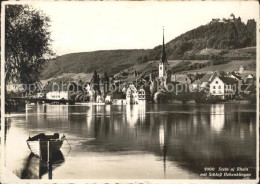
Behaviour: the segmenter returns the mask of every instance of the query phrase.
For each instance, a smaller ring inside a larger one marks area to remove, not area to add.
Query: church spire
[[[166,63],[167,61],[165,48],[164,39],[164,26],[163,29],[163,47],[161,61],[162,63]]]

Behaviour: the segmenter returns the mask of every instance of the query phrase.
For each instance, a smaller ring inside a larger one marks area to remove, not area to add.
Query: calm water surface
[[[57,163],[53,164],[52,179],[118,179],[144,179],[148,178],[159,179],[187,179],[194,178],[205,179],[199,175],[204,172],[204,167],[229,167],[236,166],[249,168],[250,178],[254,178],[256,170],[256,107],[252,105],[226,104],[202,105],[148,104],[146,105],[133,105],[129,106],[113,105],[75,106],[36,105],[26,106],[25,113],[13,114],[5,120],[10,124],[6,131],[6,167],[20,178],[48,178],[47,168],[44,164],[40,164],[38,159],[31,155],[26,143],[27,138],[42,132],[53,134],[55,132],[65,134],[71,147],[70,151],[68,143],[64,142],[61,152],[57,157]]]

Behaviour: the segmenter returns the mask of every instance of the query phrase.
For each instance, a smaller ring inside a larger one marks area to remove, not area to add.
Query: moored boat
[[[37,135],[32,137],[29,137],[27,141],[28,148],[30,149],[33,154],[40,157],[42,155],[47,155],[49,149],[50,154],[51,153],[55,153],[59,151],[62,146],[64,139],[65,141],[65,137],[64,135],[60,138],[59,134],[57,133],[52,134],[54,135],[46,135],[43,133],[41,133]]]

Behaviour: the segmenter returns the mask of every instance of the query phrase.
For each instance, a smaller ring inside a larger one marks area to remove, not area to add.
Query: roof
[[[190,79],[191,81],[191,78],[186,74],[175,74],[171,75],[171,81],[176,82],[182,82],[182,81],[186,82],[186,78]]]
[[[253,74],[248,74],[247,78],[254,78]]]
[[[194,80],[202,79],[201,78],[205,75],[201,73],[197,73],[194,77]]]
[[[195,80],[192,84],[196,85],[201,84],[201,81],[199,80]]]
[[[242,77],[240,78],[245,79],[253,79],[254,77],[254,75],[249,73],[244,73],[239,75]],[[251,76],[251,77],[250,78],[250,76]]]
[[[241,80],[241,76],[238,75],[233,72],[230,74],[229,75],[229,76],[233,75],[235,77],[240,80]]]
[[[210,82],[218,75],[215,73],[207,73],[200,79],[198,79],[202,82]]]
[[[163,44],[162,53],[161,62],[163,63],[167,63],[166,53],[165,49],[164,38],[164,28],[163,30]]]
[[[229,77],[220,77],[218,78],[224,82],[222,83],[229,84],[237,84],[237,80],[233,78]]]

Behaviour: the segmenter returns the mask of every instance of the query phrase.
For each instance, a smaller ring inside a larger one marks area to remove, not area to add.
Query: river
[[[13,113],[5,119],[8,125],[6,129],[5,146],[5,167],[20,178],[27,179],[48,178],[48,172],[44,165],[39,163],[39,159],[31,155],[26,143],[27,138],[42,132],[53,134],[55,132],[66,135],[68,142],[64,142],[60,155],[61,161],[52,165],[52,179],[155,179],[207,179],[211,177],[202,175],[205,171],[205,167],[225,168],[238,167],[249,168],[250,178],[256,178],[256,107],[252,105],[232,104],[209,104],[205,105],[191,104],[157,104],[135,105],[89,105],[84,106],[68,105],[46,105],[27,105],[24,112]],[[230,178],[242,178],[238,176]]]

